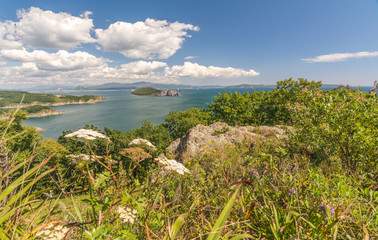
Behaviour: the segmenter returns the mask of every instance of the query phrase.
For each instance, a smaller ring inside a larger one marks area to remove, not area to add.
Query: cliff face
[[[166,91],[160,91],[160,94],[156,95],[159,96],[181,96],[179,93],[174,90],[170,90]]]

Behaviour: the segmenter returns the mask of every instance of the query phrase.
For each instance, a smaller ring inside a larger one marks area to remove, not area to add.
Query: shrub
[[[199,124],[208,125],[214,122],[211,115],[211,113],[208,109],[190,108],[192,109],[177,112],[175,111],[170,112],[166,117],[164,126],[166,126],[173,139],[179,138],[183,136],[192,128]]]
[[[290,145],[293,150],[303,149],[309,152],[313,162],[318,163],[324,161],[328,161],[335,156],[340,159],[343,167],[354,172],[358,169],[368,171],[377,167],[376,163],[378,152],[378,117],[377,98],[364,92],[342,89],[331,91],[308,91],[302,92],[306,100],[303,102],[296,102],[289,107],[292,118],[292,123],[298,129],[290,136]]]

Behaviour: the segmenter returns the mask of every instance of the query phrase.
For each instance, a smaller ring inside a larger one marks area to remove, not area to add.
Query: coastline
[[[28,118],[35,118],[51,116],[59,115],[63,115],[64,113],[60,111],[54,109],[54,110],[43,111],[36,113],[32,113],[27,115]]]
[[[26,107],[38,105],[45,106],[61,106],[65,105],[84,104],[93,104],[101,102],[104,102],[105,97],[100,97],[97,99],[93,99],[86,101],[79,101],[67,102],[49,103],[34,102],[29,104],[21,104],[11,105],[0,107],[2,109],[15,108],[22,107],[20,108]]]

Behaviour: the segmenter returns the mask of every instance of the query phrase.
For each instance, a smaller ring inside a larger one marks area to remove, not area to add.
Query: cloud
[[[106,29],[95,29],[98,44],[102,47],[104,51],[111,52],[118,52],[129,58],[156,59],[166,59],[173,55],[180,49],[185,37],[190,37],[187,32],[188,30],[195,31],[199,31],[199,27],[190,24],[178,23],[180,22],[169,23],[165,20],[161,21],[147,18],[144,22],[127,23],[129,22],[117,22],[112,24]]]
[[[183,66],[175,65],[170,68],[168,66],[165,70],[165,75],[168,77],[181,77],[204,78],[229,78],[248,77],[252,77],[260,74],[251,69],[248,71],[241,69],[229,67],[225,68],[210,66],[208,67],[197,64],[198,63],[185,62]]]
[[[24,49],[4,49],[0,51],[0,58],[10,61],[15,61],[23,63],[32,63],[36,68],[40,70],[53,71],[68,71],[86,68],[96,66],[109,62],[109,60],[102,58],[98,58],[88,53],[80,51],[70,53],[64,50],[60,50],[56,53],[50,53],[40,50],[36,50],[29,52]]]
[[[335,53],[326,55],[322,55],[312,58],[308,58],[302,59],[303,61],[311,63],[322,62],[334,62],[343,61],[352,58],[374,57],[378,56],[378,51],[374,51],[376,52],[367,52],[347,53]]]
[[[83,43],[91,43],[95,41],[91,36],[90,33],[93,28],[93,20],[88,18],[91,13],[89,12],[85,12],[79,17],[72,16],[71,14],[62,12],[58,13],[55,13],[51,11],[45,11],[36,7],[32,7],[28,10],[20,10],[17,14],[20,21],[16,22],[9,21],[0,23],[0,48],[12,49],[18,49],[24,44],[30,47],[37,48],[66,49],[74,48]]]
[[[22,48],[22,43],[18,42],[15,38],[16,27],[14,22],[10,21],[6,21],[4,22],[0,22],[0,49],[18,49]]]
[[[51,62],[43,66],[39,63],[45,58],[44,53],[35,53],[35,51],[26,56],[17,56],[17,54],[10,52],[6,52],[8,58],[11,59],[23,61],[20,66],[13,66],[9,67],[4,64],[0,64],[0,83],[4,84],[13,85],[16,83],[30,84],[34,83],[38,80],[38,84],[65,84],[69,85],[86,84],[99,84],[112,81],[123,82],[148,81],[153,82],[179,82],[175,79],[167,79],[162,72],[155,72],[155,70],[167,66],[167,64],[163,62],[153,61],[154,62],[140,61],[132,62],[124,64],[119,67],[109,67],[107,63],[97,62],[100,64],[89,64],[88,61],[80,67],[77,65],[72,65],[70,69],[60,67],[60,60],[53,61],[56,65],[51,66]],[[74,56],[80,55],[76,51]],[[12,78],[12,82],[8,80]]]
[[[121,65],[121,69],[129,73],[140,74],[146,74],[160,68],[167,67],[167,63],[158,61],[146,62],[148,61],[134,61],[136,62],[132,62],[125,64]]]
[[[183,59],[187,60],[197,58],[200,56],[188,56]]]

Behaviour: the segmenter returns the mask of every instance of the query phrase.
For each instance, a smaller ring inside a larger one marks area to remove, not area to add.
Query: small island
[[[170,90],[166,91],[160,90],[150,87],[144,87],[133,91],[132,92],[133,95],[142,96],[181,96],[179,93],[173,90]]]

